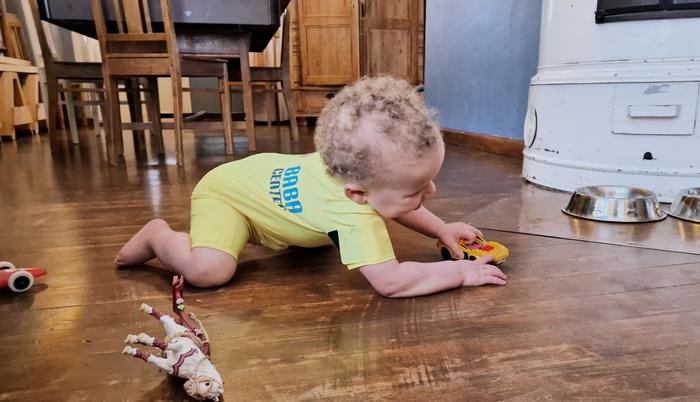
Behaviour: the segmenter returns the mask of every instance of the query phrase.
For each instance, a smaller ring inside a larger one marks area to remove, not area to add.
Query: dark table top
[[[176,32],[212,34],[219,34],[247,32],[251,33],[250,51],[262,51],[278,28],[281,15],[291,0],[170,0],[170,6]],[[93,17],[89,0],[38,0],[41,19],[88,36],[96,37]],[[149,0],[152,19],[155,24],[162,21],[159,0]],[[103,0],[106,6],[105,17],[114,24],[115,19],[111,1]]]

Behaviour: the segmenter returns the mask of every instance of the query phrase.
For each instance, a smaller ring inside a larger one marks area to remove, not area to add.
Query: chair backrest
[[[178,57],[174,26],[170,10],[169,0],[160,0],[161,13],[163,18],[162,30],[158,29],[161,24],[154,25],[152,18],[152,11],[148,0],[92,0],[92,8],[97,34],[104,59],[112,55],[129,55],[151,57],[161,56]],[[116,30],[105,21],[105,10],[112,10],[115,18]],[[105,3],[109,4],[109,8],[105,8]],[[111,32],[108,28],[112,28]]]
[[[112,4],[116,17],[117,29],[119,33],[130,33],[134,34],[147,33],[153,33],[153,25],[151,19],[150,7],[148,1],[144,0],[112,0]]]
[[[47,37],[40,17],[36,0],[30,0],[29,3],[33,20],[37,31],[37,35],[39,42],[42,56],[44,63],[44,67],[47,69],[51,69],[55,61],[55,56],[48,43]]]
[[[21,59],[26,59],[23,47],[22,30],[22,26],[21,22],[17,16],[7,11],[5,0],[0,0],[0,22],[2,35],[4,46],[8,56],[11,57]]]
[[[6,49],[3,38],[8,36],[6,25],[5,23],[6,7],[5,0],[0,0],[0,52],[5,53]]]

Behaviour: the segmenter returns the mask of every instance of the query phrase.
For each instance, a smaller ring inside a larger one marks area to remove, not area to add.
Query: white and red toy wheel
[[[10,277],[8,281],[8,285],[11,290],[18,293],[24,292],[28,290],[33,286],[34,282],[34,278],[32,274],[26,271],[19,270],[13,273]]]
[[[8,261],[0,261],[0,270],[15,269],[16,269],[15,265],[12,263]]]

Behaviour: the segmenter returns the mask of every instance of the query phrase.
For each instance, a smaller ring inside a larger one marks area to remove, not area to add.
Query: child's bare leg
[[[142,264],[156,257],[155,253],[149,241],[155,233],[163,231],[173,231],[168,224],[162,219],[152,219],[137,232],[120,250],[114,260],[115,264],[120,266],[137,265]]]
[[[174,273],[183,275],[187,282],[197,287],[209,287],[221,285],[229,281],[234,275],[237,263],[236,259],[227,253],[207,247],[198,247],[192,248],[189,234],[181,232],[175,232],[161,219],[154,219],[145,225],[120,251],[114,261],[119,265],[127,265],[140,264],[157,257],[166,269]]]

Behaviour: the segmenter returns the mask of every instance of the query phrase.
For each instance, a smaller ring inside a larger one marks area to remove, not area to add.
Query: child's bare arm
[[[387,297],[409,297],[426,295],[461,286],[478,286],[486,284],[506,285],[506,276],[497,267],[487,264],[491,261],[491,257],[485,257],[475,261],[458,260],[454,261],[445,261],[430,263],[406,262],[400,263],[394,260],[383,263],[361,267],[360,270],[377,292]]]
[[[429,237],[437,238],[437,230],[445,224],[445,222],[434,214],[424,206],[421,205],[419,208],[396,218],[394,220],[402,225]]]
[[[455,255],[460,258],[464,257],[463,253],[458,245],[459,239],[465,239],[470,242],[474,240],[476,236],[483,237],[482,232],[472,226],[462,222],[456,222],[446,223],[422,205],[420,208],[394,219],[399,223],[404,226],[414,230],[429,237],[439,239],[452,250]]]

